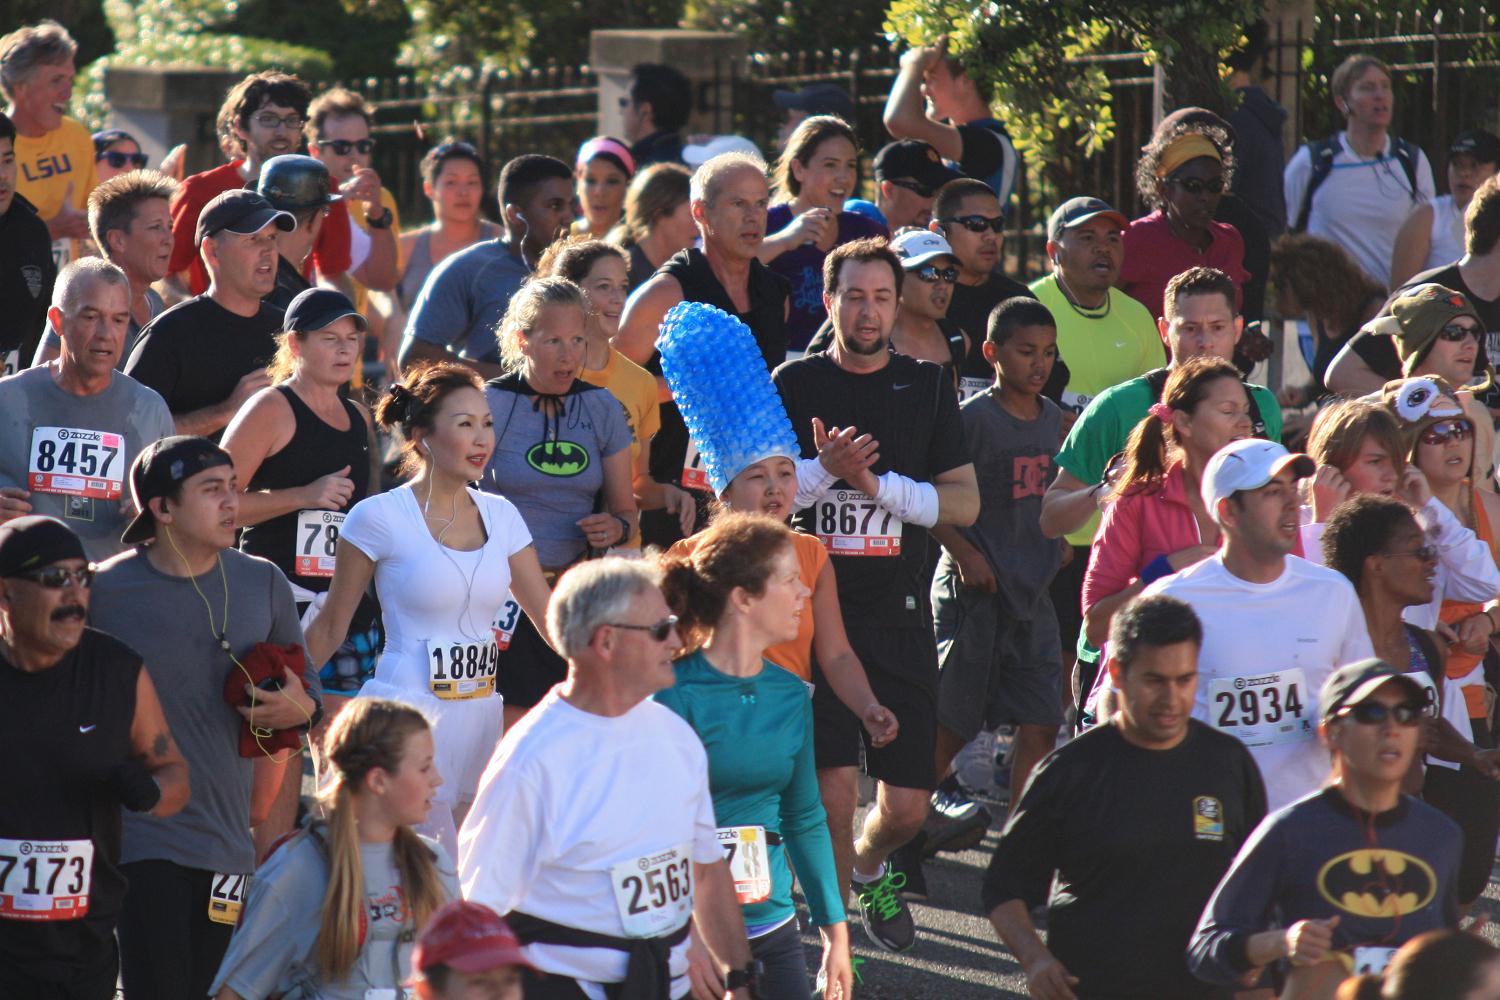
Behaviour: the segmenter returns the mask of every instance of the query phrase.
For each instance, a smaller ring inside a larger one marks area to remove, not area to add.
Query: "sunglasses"
[[[1454,323],[1444,326],[1438,331],[1437,338],[1441,341],[1459,343],[1472,336],[1478,342],[1481,335],[1481,329],[1477,326],[1467,326]]]
[[[1005,216],[988,217],[981,215],[975,214],[959,217],[950,217],[937,219],[941,223],[956,223],[962,226],[971,233],[982,233],[987,229],[999,234],[1003,232],[1005,224]]]
[[[1473,423],[1466,418],[1454,418],[1437,422],[1424,430],[1420,437],[1421,443],[1429,445],[1441,445],[1453,440],[1465,440],[1473,434]]]
[[[888,182],[895,186],[908,190],[923,198],[929,198],[934,197],[935,190],[914,180],[906,179],[887,179]]]
[[[951,284],[956,282],[958,278],[958,270],[952,267],[940,269],[933,265],[929,264],[920,267],[910,272],[925,282],[932,283],[940,280]]]
[[[1206,181],[1195,178],[1167,178],[1165,182],[1178,186],[1184,193],[1195,196],[1200,195],[1206,192],[1217,195],[1223,193],[1225,186],[1222,178],[1216,178]]]
[[[376,141],[373,137],[360,140],[317,140],[316,145],[323,148],[332,150],[336,155],[345,156],[356,150],[361,154],[369,155],[375,147]]]
[[[1426,705],[1420,705],[1409,702],[1404,702],[1391,706],[1375,701],[1368,701],[1340,709],[1336,714],[1336,718],[1352,718],[1358,723],[1364,725],[1379,725],[1390,719],[1403,726],[1415,726],[1426,713]]]
[[[284,128],[290,131],[299,131],[303,128],[305,120],[301,115],[293,114],[282,117],[269,113],[256,115],[253,119],[254,123],[264,130],[275,130],[279,128]]]
[[[1415,549],[1402,551],[1382,553],[1383,556],[1392,557],[1412,556],[1423,562],[1432,562],[1438,560],[1438,551],[1436,547],[1429,545],[1424,545]]]
[[[96,574],[96,565],[90,564],[74,571],[60,566],[53,566],[29,573],[17,574],[19,578],[24,579],[51,590],[60,590],[72,583],[83,589],[90,589]]]
[[[653,624],[644,625],[625,623],[606,623],[613,627],[646,632],[654,642],[665,642],[678,623],[679,619],[677,615],[668,615],[667,617]]]
[[[106,151],[96,156],[96,162],[105,162],[112,168],[119,169],[129,164],[136,169],[144,169],[148,163],[148,156],[143,153],[127,153],[116,151]]]

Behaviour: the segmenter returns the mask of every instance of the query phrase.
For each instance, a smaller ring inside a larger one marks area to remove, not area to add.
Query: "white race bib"
[[[1300,742],[1314,738],[1317,692],[1309,690],[1301,669],[1293,669],[1261,675],[1213,678],[1210,685],[1209,721],[1220,730],[1235,736],[1250,748]]]
[[[520,614],[520,607],[512,595],[508,593],[507,598],[491,627],[497,650],[502,651],[507,650],[513,638]]]
[[[52,241],[52,255],[56,269],[60,272],[64,266],[74,259],[74,240],[70,238],[60,238]]]
[[[1367,946],[1357,946],[1354,950],[1353,961],[1354,965],[1353,974],[1358,975],[1368,974],[1381,975],[1397,949],[1385,947]]]
[[[1087,394],[1065,391],[1060,394],[1060,401],[1063,408],[1071,411],[1076,414],[1081,414],[1093,398]]]
[[[495,641],[475,641],[461,636],[450,640],[426,642],[430,690],[436,697],[446,700],[466,700],[488,697],[494,693],[498,664],[498,650]]]
[[[1430,714],[1437,717],[1441,703],[1441,695],[1431,675],[1424,670],[1406,672],[1404,675],[1422,688],[1427,696]]]
[[[692,912],[692,864],[688,845],[684,844],[664,851],[621,862],[611,867],[610,878],[625,936],[635,938],[656,937],[674,930],[686,923]]]
[[[14,349],[0,353],[0,377],[14,375],[20,368],[19,349]]]
[[[689,438],[680,484],[685,489],[700,491],[711,491],[706,471],[702,467],[702,458],[695,443]]]
[[[814,505],[816,535],[832,555],[889,557],[900,555],[903,523],[891,512],[881,507],[869,496],[858,490],[834,490]]]
[[[31,491],[62,494],[117,501],[123,494],[123,481],[126,473],[125,440],[121,434],[91,430],[57,427],[38,427],[33,431],[29,463],[28,486]]]
[[[73,920],[85,916],[88,911],[94,847],[92,840],[26,840],[0,839],[0,918],[17,920],[48,921]]]
[[[960,376],[958,387],[958,398],[961,403],[974,396],[984,393],[994,384],[992,380],[968,376]]]
[[[243,904],[245,892],[250,878],[249,874],[229,874],[215,873],[211,882],[211,890],[208,905],[208,916],[211,921],[232,926],[237,924]]]
[[[770,897],[772,886],[766,832],[763,826],[719,827],[717,833],[718,840],[726,855],[738,902],[742,905],[762,902]]]
[[[306,577],[330,577],[334,575],[337,541],[346,516],[344,512],[316,509],[300,510],[297,515],[295,542],[295,575]]]

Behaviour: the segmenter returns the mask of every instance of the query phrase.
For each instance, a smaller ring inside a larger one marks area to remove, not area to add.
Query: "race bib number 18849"
[[[463,637],[448,641],[427,641],[427,649],[430,691],[437,697],[444,700],[466,700],[488,697],[494,693],[498,666],[498,651],[493,641],[474,641]]]

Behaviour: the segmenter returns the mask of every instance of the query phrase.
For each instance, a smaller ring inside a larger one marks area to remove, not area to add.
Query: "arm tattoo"
[[[154,738],[151,749],[153,757],[159,759],[166,756],[171,747],[171,739],[168,733],[162,732]]]

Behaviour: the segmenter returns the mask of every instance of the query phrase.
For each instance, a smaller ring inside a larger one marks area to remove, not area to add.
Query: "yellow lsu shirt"
[[[399,210],[394,195],[382,186],[380,199],[382,206],[390,210],[392,214],[391,230],[397,240],[398,252],[397,269],[400,273],[402,263],[399,257],[400,249],[400,221]],[[370,319],[369,302],[370,291],[350,274],[349,279],[354,292],[353,302],[356,309],[363,315]],[[356,225],[367,234],[370,229],[362,206],[351,206],[348,216],[352,225]],[[353,382],[357,388],[363,385],[362,368],[357,366]]]
[[[59,128],[38,137],[16,136],[15,145],[17,168],[17,191],[33,204],[42,220],[50,220],[60,212],[71,187],[70,205],[80,211],[86,211],[88,196],[98,183],[91,135],[82,123],[70,117],[64,117]],[[54,240],[54,257],[59,268],[76,254],[75,240]]]

